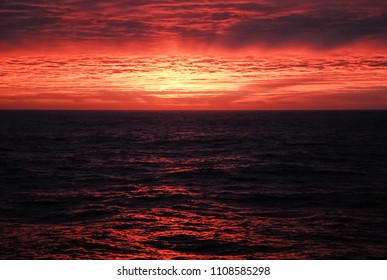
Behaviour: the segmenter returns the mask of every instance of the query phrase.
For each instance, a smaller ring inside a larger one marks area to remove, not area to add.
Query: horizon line
[[[387,107],[386,109],[143,109],[139,110],[127,109],[128,110],[122,109],[0,109],[0,111],[61,111],[67,111],[71,112],[76,111],[83,112],[81,111],[96,112],[100,111],[103,112],[275,112],[281,111],[286,112],[294,112],[299,111],[297,112],[307,111],[312,112],[312,111],[316,112],[333,111],[387,111]]]

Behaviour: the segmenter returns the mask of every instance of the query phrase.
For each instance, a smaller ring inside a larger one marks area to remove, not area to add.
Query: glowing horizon
[[[45,1],[5,1],[0,6],[0,35],[0,109],[163,110],[264,110],[387,109],[387,45],[386,6],[376,1],[317,1],[312,3],[302,0],[250,1],[234,0],[230,2],[195,0],[178,3],[174,1],[127,1],[121,0],[99,1]]]

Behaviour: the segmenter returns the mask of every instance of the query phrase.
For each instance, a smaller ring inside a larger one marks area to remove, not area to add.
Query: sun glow
[[[202,92],[228,90],[236,90],[240,87],[240,83],[226,83],[231,79],[235,73],[234,69],[227,69],[225,65],[212,65],[211,60],[207,61],[201,57],[196,58],[164,56],[162,57],[153,57],[146,60],[141,59],[141,71],[137,71],[131,68],[126,70],[122,65],[117,67],[115,71],[107,80],[112,84],[124,90],[139,90],[153,92],[163,92],[163,98],[174,97],[178,97],[178,92]],[[123,59],[130,61],[132,59],[137,60],[137,58],[128,57]],[[215,60],[218,58],[212,58]]]

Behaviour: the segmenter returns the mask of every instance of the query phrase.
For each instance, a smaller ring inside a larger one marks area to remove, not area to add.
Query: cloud
[[[385,45],[387,36],[387,7],[380,1],[351,0],[343,1],[321,1],[289,0],[260,1],[236,0],[224,2],[219,0],[173,1],[164,0],[158,1],[119,0],[101,1],[92,0],[36,1],[14,1],[5,0],[0,3],[0,23],[1,45],[11,48],[30,48],[42,42],[47,45],[55,47],[63,45],[76,45],[87,50],[90,46],[84,42],[94,42],[96,46],[105,45],[122,46],[128,44],[139,49],[153,48],[161,45],[194,48],[195,46],[206,45],[231,50],[255,46],[278,47],[289,45],[303,45],[317,49],[330,49],[351,44],[363,40],[370,40]]]
[[[295,57],[261,57],[171,56],[151,56],[87,55],[63,56],[36,55],[32,56],[13,56],[0,58],[0,109],[7,109],[124,109],[305,109],[369,109],[387,108],[385,80],[386,57],[381,55],[372,55],[364,56],[354,55],[313,58]]]
[[[287,44],[300,45],[306,44],[319,49],[327,49],[349,44],[362,39],[371,39],[386,43],[387,25],[386,19],[387,14],[378,15],[373,17],[357,18],[350,14],[342,14],[332,17],[328,14],[317,15],[311,14],[291,14],[283,16],[267,19],[250,19],[236,23],[227,30],[224,43],[233,48],[237,48],[254,44],[261,44],[270,47],[274,47]]]

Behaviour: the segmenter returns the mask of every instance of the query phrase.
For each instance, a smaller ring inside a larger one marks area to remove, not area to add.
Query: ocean
[[[387,111],[116,111],[0,111],[0,259],[387,259]]]

